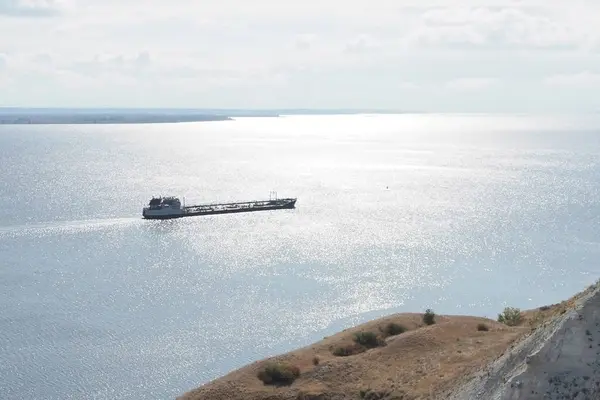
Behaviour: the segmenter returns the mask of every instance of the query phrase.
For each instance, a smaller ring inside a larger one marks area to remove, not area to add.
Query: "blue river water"
[[[421,311],[429,307],[443,314],[473,314],[494,318],[505,305],[531,308],[565,299],[598,279],[600,247],[600,116],[486,115],[350,115],[239,118],[234,121],[169,124],[0,126],[0,399],[169,399],[250,362],[308,344],[341,329],[381,315],[399,311]],[[282,197],[298,197],[297,209],[161,221],[141,220],[141,209],[153,195],[178,195],[187,203],[265,199],[273,189]]]

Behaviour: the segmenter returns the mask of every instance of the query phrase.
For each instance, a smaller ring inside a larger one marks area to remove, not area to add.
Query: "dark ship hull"
[[[213,215],[273,210],[286,209],[294,209],[297,198],[287,198],[283,199],[258,201],[207,204],[203,205],[187,206],[179,210],[172,210],[172,213],[165,213],[155,212],[145,209],[143,211],[143,217],[146,219],[170,219],[194,216]]]

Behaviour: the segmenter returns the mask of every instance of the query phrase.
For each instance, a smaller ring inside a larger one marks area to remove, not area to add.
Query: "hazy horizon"
[[[378,108],[346,108],[342,107],[322,108],[296,107],[287,108],[283,107],[268,107],[258,108],[240,107],[226,108],[204,107],[140,107],[124,106],[120,107],[108,106],[103,107],[51,106],[47,107],[35,106],[0,106],[0,113],[33,111],[52,112],[77,112],[81,111],[122,112],[134,112],[147,111],[161,112],[165,111],[176,112],[206,112],[210,113],[217,112],[258,112],[256,113],[287,111],[297,113],[304,112],[322,114],[332,113],[365,114],[371,113],[394,114],[463,114],[467,115],[472,114],[493,114],[516,115],[538,115],[569,114],[573,115],[582,114],[595,114],[600,113],[600,109],[596,110],[548,110],[526,111],[503,111],[499,110],[481,111],[447,111],[425,110],[401,110]]]
[[[476,0],[467,5],[459,1],[358,0],[349,5],[332,0],[311,0],[299,4],[260,0],[251,3],[233,0],[213,4],[184,0],[175,5],[155,0],[137,2],[62,0],[0,0],[0,38],[11,38],[0,41],[0,106],[39,107],[246,109],[374,109],[444,113],[594,112],[600,109],[600,26],[593,20],[600,12],[600,4],[587,0],[569,2],[529,0]]]

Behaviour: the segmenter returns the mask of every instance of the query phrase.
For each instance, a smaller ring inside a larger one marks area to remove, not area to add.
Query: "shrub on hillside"
[[[498,321],[505,324],[509,326],[516,326],[521,322],[522,318],[521,312],[519,308],[507,307],[498,316]]]
[[[479,323],[477,326],[477,330],[480,331],[489,331],[489,329],[487,325],[482,323]]]
[[[368,349],[386,345],[384,340],[377,336],[377,334],[373,332],[368,331],[366,332],[361,332],[354,334],[353,341],[354,339],[354,343],[338,347],[332,350],[332,354],[336,356],[349,356],[357,354],[364,352]]]
[[[378,347],[380,343],[379,342],[377,335],[373,332],[359,332],[354,335],[354,341],[358,344],[363,346],[367,348],[371,348]]]
[[[401,390],[400,391],[392,390],[382,390],[364,389],[359,391],[359,395],[360,399],[369,400],[399,400],[406,399],[407,397],[405,392]]]
[[[393,336],[401,334],[407,331],[407,329],[403,326],[399,324],[395,323],[389,323],[384,327],[383,332],[388,336]]]
[[[423,314],[423,322],[427,325],[431,325],[435,324],[435,314],[432,309],[428,309],[425,312],[424,316]]]
[[[333,356],[343,357],[350,356],[364,352],[366,349],[365,347],[355,343],[347,345],[343,346],[337,347],[332,351]]]
[[[264,384],[285,385],[291,384],[294,380],[300,376],[300,371],[297,366],[286,363],[271,363],[268,364],[258,372],[257,376]]]

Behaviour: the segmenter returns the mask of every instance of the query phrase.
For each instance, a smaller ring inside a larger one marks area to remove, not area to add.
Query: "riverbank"
[[[596,284],[562,303],[525,311],[506,310],[504,323],[484,318],[467,316],[438,316],[427,313],[410,313],[396,314],[359,325],[292,352],[253,363],[182,395],[178,400],[225,399],[283,400],[402,399],[506,399],[563,398],[542,396],[562,396],[576,391],[585,397],[599,387],[597,356],[600,352],[600,295]]]
[[[213,121],[230,121],[234,119],[229,116],[198,113],[169,112],[109,111],[86,111],[68,112],[46,111],[47,112],[23,111],[19,112],[13,111],[0,110],[0,125],[29,125],[52,124],[128,124],[161,123],[196,122]]]

